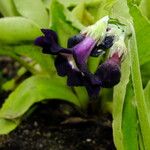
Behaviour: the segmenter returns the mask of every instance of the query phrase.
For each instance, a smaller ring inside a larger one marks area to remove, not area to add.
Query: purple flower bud
[[[121,77],[120,66],[120,59],[116,53],[115,55],[114,55],[110,58],[100,65],[95,74],[99,79],[100,81],[101,79],[102,84],[101,86],[106,88],[110,88],[114,86],[119,83]]]

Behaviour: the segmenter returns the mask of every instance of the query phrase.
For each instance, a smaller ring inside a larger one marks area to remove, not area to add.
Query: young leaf
[[[33,22],[28,19],[21,17],[5,17],[0,19],[0,32],[1,36],[0,37],[0,41],[11,44],[13,44],[25,41],[33,41],[34,39],[42,34],[40,30],[39,26],[38,26]]]
[[[59,79],[61,78],[56,78],[50,79],[49,77],[41,76],[34,76],[30,78],[29,78],[22,83],[22,84],[17,87],[15,91],[11,93],[9,97],[8,97],[0,110],[0,118],[11,119],[17,118],[21,116],[34,104],[43,100],[48,99],[55,99],[64,100],[68,102],[72,103],[75,105],[80,106],[80,104],[77,98],[71,90],[71,89],[65,86],[65,80]]]
[[[41,27],[44,28],[48,27],[49,21],[49,17],[47,12],[42,1],[43,0],[13,0],[17,10],[21,15],[34,21]]]

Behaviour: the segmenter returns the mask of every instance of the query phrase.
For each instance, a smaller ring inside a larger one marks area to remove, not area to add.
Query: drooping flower
[[[121,67],[121,63],[127,52],[127,48],[126,48],[124,40],[125,38],[125,34],[123,30],[119,27],[113,25],[113,27],[111,24],[111,28],[108,34],[111,35],[115,36],[114,37],[115,42],[114,43],[111,47],[109,51],[108,59],[103,63],[99,66],[95,74],[101,81],[102,83],[102,87],[109,88],[114,86],[115,85],[119,83],[121,77],[121,73],[120,69]]]
[[[68,41],[68,48],[64,48],[60,46],[58,42],[58,38],[56,32],[48,29],[42,29],[44,36],[38,37],[35,41],[35,45],[42,47],[43,53],[49,54],[56,55],[55,64],[56,69],[59,76],[67,76],[67,84],[70,86],[85,86],[89,95],[91,96],[98,95],[99,91],[101,87],[111,87],[117,84],[120,80],[120,61],[122,57],[118,51],[117,53],[117,48],[113,46],[117,44],[118,39],[118,34],[115,33],[120,31],[112,26],[108,28],[108,16],[106,16],[95,23],[95,24],[85,28],[81,33],[72,37]],[[109,49],[110,49],[109,57],[104,63],[99,66],[97,70],[94,74],[90,72],[87,65],[87,61],[90,56],[97,57],[102,54]]]

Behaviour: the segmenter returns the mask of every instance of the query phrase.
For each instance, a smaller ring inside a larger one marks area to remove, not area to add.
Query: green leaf
[[[11,93],[9,97],[8,97],[0,110],[0,118],[8,119],[12,119],[17,118],[21,116],[34,104],[43,100],[48,99],[55,99],[64,100],[68,102],[72,103],[77,106],[80,106],[80,104],[77,98],[71,90],[71,89],[65,86],[65,80],[59,79],[61,78],[56,78],[50,79],[49,77],[41,76],[34,76],[30,78],[29,78],[22,83],[22,84],[17,87],[15,91]]]
[[[34,21],[41,27],[44,28],[48,27],[49,23],[49,17],[44,5],[42,1],[43,0],[13,0],[17,10],[21,15]]]
[[[127,86],[126,94],[124,104],[123,112],[122,117],[123,115],[122,120],[122,127],[123,137],[124,149],[127,150],[139,150],[138,145],[138,133],[139,135],[138,130],[138,120],[137,115],[135,102],[134,97],[134,90],[133,92],[131,81]]]
[[[37,37],[42,34],[39,27],[33,22],[28,19],[21,17],[5,17],[0,19],[0,32],[1,36],[0,37],[0,41],[11,44],[13,44],[26,41],[32,41]]]
[[[114,141],[115,145],[118,150],[124,150],[123,134],[122,129],[122,125],[123,115],[122,117],[123,111],[125,98],[127,85],[129,83],[130,69],[130,58],[128,54],[127,56],[123,63],[121,67],[121,79],[120,83],[116,86],[114,87],[113,98],[113,133]]]
[[[150,22],[143,16],[142,15],[140,11],[136,6],[130,5],[130,12],[133,18],[134,25],[136,34],[138,50],[139,55],[140,65],[144,65],[142,64],[149,62],[150,60],[150,50],[148,49],[150,46],[149,38],[147,37],[150,37]]]
[[[0,12],[3,16],[7,17],[5,16],[15,16],[19,15],[16,9],[12,0],[0,0]]]
[[[71,14],[74,16],[77,21],[75,22],[79,21],[82,25],[82,28],[78,28],[81,29],[86,26],[94,23],[94,18],[87,10],[85,6],[85,3],[81,2],[83,3],[79,3],[73,10]]]
[[[67,44],[67,42],[68,38],[78,33],[79,31],[72,26],[66,19],[66,17],[64,13],[64,12],[66,8],[56,0],[51,0],[50,11],[50,19],[51,21],[50,28],[54,30],[58,33],[59,37],[60,43],[62,46],[66,46]]]
[[[135,98],[137,105],[137,109],[139,121],[140,123],[141,131],[144,143],[145,149],[150,149],[150,145],[149,140],[150,142],[150,136],[146,133],[150,133],[150,119],[148,115],[148,112],[145,99],[142,82],[140,70],[140,66],[139,62],[138,53],[137,45],[135,32],[133,27],[131,23],[130,26],[130,27],[132,34],[132,36],[129,43],[129,47],[128,47],[131,58],[131,70],[133,85],[134,90]],[[133,20],[134,20],[138,19],[135,17],[139,16],[139,12],[137,8],[138,7],[132,6],[134,5],[129,5],[131,15],[133,16]],[[138,34],[137,30],[136,33]],[[133,11],[134,9],[134,13]],[[143,40],[142,38],[141,40]],[[137,37],[138,39],[138,36]],[[144,49],[143,50],[144,52]]]
[[[4,134],[8,134],[9,132],[13,130],[17,127],[19,123],[19,119],[18,119],[14,121],[15,120],[11,120],[0,118],[0,135]]]

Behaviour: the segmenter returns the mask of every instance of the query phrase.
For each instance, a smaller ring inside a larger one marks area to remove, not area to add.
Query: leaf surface
[[[27,79],[17,87],[15,91],[11,93],[9,97],[8,97],[0,110],[0,118],[8,119],[12,119],[17,118],[21,116],[34,104],[43,100],[48,99],[55,99],[64,100],[68,102],[72,103],[75,105],[80,106],[80,104],[77,98],[73,93],[70,88],[66,87],[64,81],[59,78],[54,79],[56,78],[50,79],[49,77],[41,76],[33,76]]]

